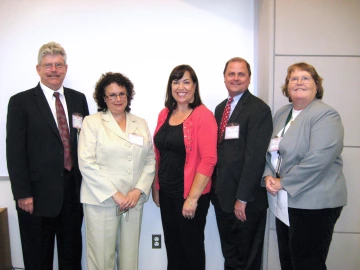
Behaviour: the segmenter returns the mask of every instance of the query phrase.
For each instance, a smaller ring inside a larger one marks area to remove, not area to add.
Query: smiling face
[[[67,72],[67,66],[65,63],[64,58],[63,56],[59,54],[55,55],[47,54],[49,55],[45,55],[42,59],[41,64],[36,66],[37,71],[42,83],[46,86],[53,90],[58,90],[62,85],[65,78],[65,76]]]
[[[296,69],[290,74],[289,79],[288,90],[288,94],[292,101],[295,110],[301,110],[303,109],[314,100],[317,92],[317,86],[310,73],[302,70]]]
[[[194,100],[194,96],[196,85],[193,81],[188,71],[185,71],[183,76],[181,79],[177,80],[173,80],[171,85],[172,93],[173,98],[175,99],[178,105],[188,105],[188,104],[193,102]]]
[[[128,103],[126,94],[127,92],[125,87],[121,86],[114,82],[109,85],[105,87],[105,95],[104,99],[109,111],[115,116],[118,116],[124,113],[126,107]],[[124,93],[122,98],[119,95],[120,93]],[[111,97],[112,95],[116,95],[114,100]]]
[[[229,62],[229,63],[224,74],[224,82],[229,94],[229,96],[233,97],[240,94],[244,92],[248,89],[250,82],[251,77],[250,76],[245,62],[239,61],[232,61],[234,62]]]

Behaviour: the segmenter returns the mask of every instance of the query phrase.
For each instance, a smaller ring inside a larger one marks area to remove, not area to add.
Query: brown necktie
[[[72,160],[71,153],[70,140],[69,131],[67,123],[67,121],[64,109],[59,97],[59,93],[54,91],[54,95],[56,99],[55,105],[56,107],[56,113],[58,125],[58,127],[60,135],[64,148],[64,168],[68,170],[69,171],[71,171],[72,167]]]
[[[228,121],[230,112],[230,105],[233,100],[233,97],[231,97],[229,98],[224,110],[220,124],[218,138],[218,146],[221,141],[222,141],[225,131],[226,125]]]

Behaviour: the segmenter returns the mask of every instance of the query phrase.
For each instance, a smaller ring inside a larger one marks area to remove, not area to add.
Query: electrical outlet
[[[161,249],[161,235],[155,234],[157,235],[153,234],[152,237],[152,249]]]

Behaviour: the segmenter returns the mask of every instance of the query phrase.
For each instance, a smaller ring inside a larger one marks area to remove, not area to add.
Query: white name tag
[[[131,143],[136,145],[143,146],[144,140],[145,139],[141,136],[133,134],[129,134],[129,140]]]
[[[82,125],[83,117],[81,114],[77,113],[73,113],[72,116],[72,120],[73,128],[81,129]]]
[[[279,145],[282,138],[283,137],[279,137],[271,139],[269,147],[269,151],[268,149],[269,152],[274,151],[278,151],[279,149]]]
[[[240,128],[239,124],[235,123],[228,123],[225,130],[225,134],[224,138],[225,140],[232,139],[238,139],[239,137],[240,132]]]

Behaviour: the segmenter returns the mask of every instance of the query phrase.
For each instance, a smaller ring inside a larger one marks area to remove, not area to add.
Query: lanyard
[[[277,164],[275,169],[276,177],[279,178],[280,178],[280,170],[282,161],[282,157],[279,151],[278,152],[278,159]],[[285,129],[287,125],[290,121],[292,117],[292,109],[291,109],[286,120],[281,136],[282,138],[285,132]]]
[[[286,120],[282,133],[281,136],[282,138],[285,132],[285,129],[287,125],[290,121],[292,117],[292,109],[291,109]]]

